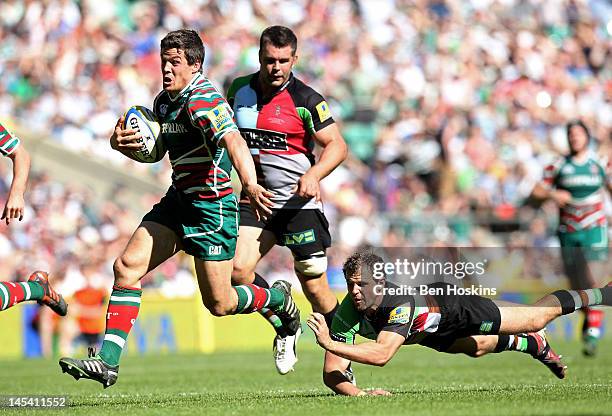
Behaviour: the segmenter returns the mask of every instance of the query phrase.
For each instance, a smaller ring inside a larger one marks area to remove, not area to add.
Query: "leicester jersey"
[[[172,177],[173,185],[186,196],[193,199],[217,199],[232,193],[231,179],[230,177],[232,165],[225,148],[220,146],[219,142],[226,133],[238,130],[234,122],[232,110],[224,98],[205,76],[198,73],[180,93],[174,97],[164,90],[155,98],[153,110],[160,124],[163,142],[168,151],[173,172]]]
[[[597,226],[605,226],[607,222],[604,207],[604,189],[612,178],[606,174],[605,163],[591,155],[584,163],[578,164],[568,156],[559,159],[545,168],[543,182],[548,189],[554,188],[568,191],[572,197],[571,201],[560,209],[560,217],[559,232],[573,232]]]
[[[14,150],[18,147],[20,143],[19,139],[8,131],[5,127],[0,124],[0,152],[3,156],[7,156],[14,152]]]
[[[276,209],[322,209],[321,203],[311,199],[301,198],[294,194],[294,188],[300,177],[316,162],[313,153],[314,144],[313,134],[318,131],[334,123],[328,105],[322,96],[292,75],[283,87],[269,99],[264,100],[258,86],[259,72],[233,80],[228,92],[228,100],[234,111],[236,122],[251,151],[257,169],[258,183],[276,194],[271,199]]]

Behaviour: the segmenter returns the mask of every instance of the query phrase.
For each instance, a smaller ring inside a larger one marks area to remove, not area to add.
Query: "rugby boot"
[[[62,295],[54,291],[49,282],[48,273],[43,271],[35,271],[29,276],[28,281],[40,284],[43,289],[44,294],[43,298],[36,301],[41,305],[46,305],[56,313],[61,316],[65,316],[67,313],[67,304]]]
[[[562,356],[555,353],[548,341],[545,334],[545,329],[543,329],[538,332],[526,334],[534,337],[536,339],[538,346],[538,353],[532,357],[536,359],[546,366],[554,375],[560,379],[564,378],[566,373],[567,367],[561,360]]]
[[[116,383],[118,376],[119,366],[111,366],[107,364],[95,353],[95,349],[90,347],[88,350],[88,359],[80,360],[67,357],[63,357],[58,361],[63,373],[67,373],[74,377],[77,381],[81,378],[94,380],[102,384],[104,388],[108,388]]]

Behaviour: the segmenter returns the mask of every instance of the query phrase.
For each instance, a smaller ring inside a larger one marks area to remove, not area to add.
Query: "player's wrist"
[[[255,182],[248,181],[243,183],[242,182],[242,187],[246,194],[250,197],[255,197],[257,194],[257,183]]]
[[[313,178],[318,181],[321,181],[323,177],[323,176],[318,170],[316,165],[312,167],[305,173],[305,177],[307,175],[312,177]]]
[[[329,338],[321,341],[324,341],[319,343],[324,349],[328,351],[333,352],[335,351],[335,347],[337,343],[337,342]]]
[[[7,198],[8,201],[12,198],[18,198],[16,197],[23,198],[24,196],[26,187],[24,184],[18,183],[13,182],[9,190],[9,194]]]

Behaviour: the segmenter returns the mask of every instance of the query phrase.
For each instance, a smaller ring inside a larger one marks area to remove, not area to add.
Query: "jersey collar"
[[[250,84],[251,88],[257,93],[258,99],[263,97],[261,88],[259,83],[259,79],[260,71],[257,71],[251,79]],[[293,72],[291,72],[287,81],[270,96],[269,99],[270,101],[274,97],[282,92],[287,89],[290,84],[295,81],[294,77]]]
[[[568,158],[570,162],[577,166],[584,166],[588,164],[593,159],[594,153],[591,149],[588,149],[585,158],[583,162],[579,162],[575,160],[574,156],[570,155],[569,156]]]
[[[196,83],[203,77],[203,73],[197,72],[192,78],[190,81],[177,95],[173,97],[168,93],[169,98],[171,102],[175,102],[181,98],[187,92],[191,91],[191,90]]]

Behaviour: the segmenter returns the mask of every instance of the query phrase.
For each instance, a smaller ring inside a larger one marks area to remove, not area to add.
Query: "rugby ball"
[[[164,157],[166,150],[161,135],[161,129],[154,113],[144,106],[131,106],[125,114],[125,129],[133,129],[138,130],[141,136],[142,147],[140,150],[132,152],[133,157],[140,162],[145,163],[154,163],[159,161]]]

